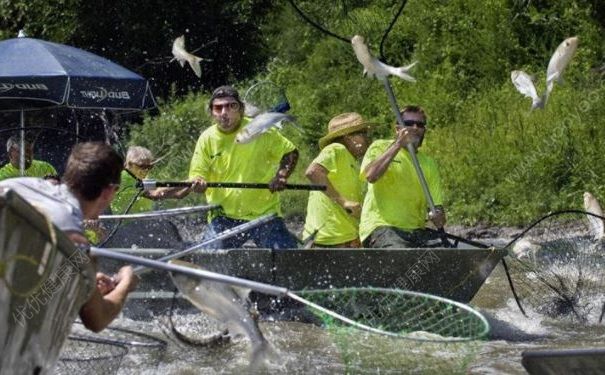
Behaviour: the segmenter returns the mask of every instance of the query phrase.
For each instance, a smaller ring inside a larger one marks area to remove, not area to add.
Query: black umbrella
[[[25,110],[48,107],[60,107],[125,111],[137,111],[156,107],[156,103],[146,79],[139,75],[107,59],[80,49],[61,44],[25,37],[0,41],[0,111],[16,110],[21,112],[20,124],[21,136],[21,173],[24,174],[24,158]]]

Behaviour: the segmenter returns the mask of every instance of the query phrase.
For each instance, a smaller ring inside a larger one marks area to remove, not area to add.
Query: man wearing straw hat
[[[369,182],[368,189],[363,205],[360,222],[360,237],[365,247],[386,248],[393,247],[397,248],[438,246],[437,233],[424,228],[427,217],[428,205],[410,154],[405,146],[411,143],[416,150],[419,163],[427,181],[428,187],[436,207],[436,213],[430,219],[436,227],[443,227],[446,219],[442,205],[443,196],[438,168],[434,160],[425,154],[417,152],[423,142],[427,120],[424,110],[418,106],[407,106],[401,112],[404,124],[395,126],[396,136],[394,140],[377,140],[370,145],[361,166],[361,177]]]
[[[361,246],[358,230],[363,196],[363,183],[359,178],[359,162],[365,153],[369,144],[367,134],[369,124],[359,113],[343,113],[332,118],[328,125],[328,134],[319,140],[320,153],[312,162],[306,171],[307,178],[315,184],[327,185],[325,192],[314,191],[310,193],[308,203],[303,238],[315,234],[314,243],[323,247],[356,248]]]
[[[34,143],[26,138],[24,141],[25,147],[24,153],[25,157],[24,169],[24,176],[29,177],[35,177],[56,176],[57,173],[54,167],[49,163],[42,161],[33,159],[34,150]],[[20,168],[20,138],[17,136],[11,136],[7,142],[7,151],[9,162],[0,169],[0,180],[16,177],[21,177]]]
[[[211,214],[209,231],[204,235],[208,237],[265,215],[274,214],[281,216],[280,198],[278,192],[285,189],[287,181],[298,161],[298,152],[295,145],[274,129],[267,131],[249,143],[241,144],[234,141],[238,131],[249,123],[250,119],[244,117],[244,106],[237,91],[232,86],[221,86],[214,91],[208,104],[208,108],[215,123],[201,134],[195,147],[190,166],[189,177],[194,184],[194,191],[204,193],[208,203],[221,205],[223,212]],[[278,217],[241,235],[224,240],[222,244],[222,248],[238,248],[250,239],[259,247],[276,249],[281,248],[297,248],[297,242],[294,236],[288,231],[282,218]],[[269,189],[261,190],[230,188],[207,188],[206,181],[216,182],[259,183],[269,183]]]

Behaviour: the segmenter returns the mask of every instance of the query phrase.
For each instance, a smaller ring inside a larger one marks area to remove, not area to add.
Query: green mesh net
[[[457,341],[468,341],[482,338],[486,336],[489,330],[489,326],[485,318],[478,312],[466,305],[443,298],[426,294],[396,289],[372,288],[348,288],[344,289],[309,290],[296,293],[301,297],[328,310],[332,311],[350,320],[356,324],[348,324],[322,310],[313,309],[327,327],[346,326],[350,325],[379,334],[418,341],[452,342]]]
[[[346,373],[353,374],[362,373],[385,374],[463,374],[468,373],[468,369],[479,353],[483,342],[479,341],[451,342],[423,342],[393,338],[362,331],[349,327],[332,327],[327,330],[339,349]]]
[[[368,288],[348,288],[341,289],[303,291],[297,294],[306,299],[364,326],[363,327],[347,324],[317,309],[313,309],[339,349],[346,373],[423,373],[465,373],[478,352],[484,338],[489,330],[489,325],[482,315],[468,306],[457,302],[426,294],[394,289]]]

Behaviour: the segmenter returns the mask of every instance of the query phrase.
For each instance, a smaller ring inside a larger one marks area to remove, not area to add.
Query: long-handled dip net
[[[222,294],[239,295],[238,299],[224,298],[213,298],[221,303],[221,311],[243,311],[243,307],[235,308],[236,304],[243,300],[242,294],[229,290],[226,286],[235,286],[278,297],[294,300],[312,312],[321,319],[323,325],[334,332],[337,342],[341,338],[353,335],[351,340],[345,338],[344,343],[355,342],[362,332],[372,338],[397,341],[397,348],[401,348],[401,342],[414,343],[431,343],[437,345],[451,343],[467,349],[474,346],[476,341],[486,336],[489,329],[488,323],[482,315],[470,307],[460,303],[431,295],[395,289],[367,288],[350,288],[293,292],[285,288],[211,272],[188,262],[176,261],[165,263],[114,252],[105,249],[91,248],[91,253],[97,256],[108,257],[143,266],[172,272],[172,280],[184,296],[202,310],[217,311],[214,306],[210,306],[210,297]],[[465,355],[455,356],[456,361],[468,362],[468,351]],[[348,346],[342,348],[345,360],[348,361],[350,351]],[[366,343],[369,339],[362,339],[361,344]],[[226,304],[231,306],[225,309]]]
[[[263,112],[277,112],[286,113],[290,108],[290,104],[285,92],[284,88],[270,81],[260,81],[248,88],[244,95],[243,100],[245,104],[245,113],[247,116],[254,117]]]
[[[106,327],[101,333],[94,333],[88,330],[80,323],[75,323],[72,327],[70,338],[99,340],[104,343],[108,343],[114,344],[128,348],[128,354],[123,358],[118,374],[128,374],[141,373],[141,368],[144,368],[147,373],[155,373],[166,352],[167,342],[161,339],[151,335],[131,329],[115,326]]]
[[[567,320],[583,324],[597,324],[602,322],[605,311],[605,251],[602,229],[595,231],[595,227],[602,227],[603,217],[582,211],[569,210],[554,213],[544,217],[535,223],[508,244],[511,274],[523,309],[558,320]]]
[[[352,288],[313,290],[306,290],[297,293],[311,310],[319,316],[327,327],[349,326],[381,335],[419,341],[435,341],[440,342],[467,341],[484,338],[489,330],[489,325],[481,314],[465,304],[427,294],[397,289],[375,288],[368,287],[364,288]],[[324,309],[329,310],[346,318],[348,321],[326,313]],[[307,302],[320,306],[321,310]],[[299,297],[288,297],[301,301]]]
[[[312,290],[297,292],[301,297],[320,306],[347,318],[350,322],[337,318],[311,306],[310,310],[318,316],[340,350],[342,359],[348,372],[376,371],[382,373],[438,372],[463,373],[474,358],[481,343],[481,339],[486,337],[490,327],[482,315],[467,305],[432,295],[395,289],[373,288],[346,288],[344,289]]]
[[[89,375],[103,374],[108,375],[116,374],[124,357],[128,352],[128,348],[124,345],[115,342],[97,338],[83,338],[70,336],[65,342],[54,370],[54,374],[59,375],[70,375],[74,374]]]

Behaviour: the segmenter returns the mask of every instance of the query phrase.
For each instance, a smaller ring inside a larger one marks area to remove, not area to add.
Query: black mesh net
[[[112,343],[118,345],[128,347],[128,353],[122,361],[119,373],[127,374],[138,373],[138,369],[143,367],[148,371],[154,372],[163,358],[166,351],[167,343],[162,339],[140,332],[125,328],[115,326],[109,327],[97,334],[91,332],[87,330],[80,324],[76,323],[72,328],[72,337],[97,340],[107,343]]]
[[[60,354],[54,373],[58,375],[62,375],[81,374],[85,375],[100,374],[108,375],[117,373],[123,359],[128,352],[128,348],[124,345],[114,342],[96,338],[87,338],[70,336],[66,341]]]
[[[581,211],[566,211],[556,213],[543,218],[508,245],[509,255],[507,261],[511,270],[511,276],[523,307],[530,313],[535,313],[559,320],[567,320],[588,324],[599,323],[605,310],[605,273],[604,238],[595,235],[591,220],[601,220],[601,218]]]
[[[288,0],[291,6],[305,22],[326,34],[348,43],[354,35],[362,35],[373,48],[373,53],[383,61],[390,56],[384,51],[388,49],[388,38],[390,31],[396,24],[400,17],[407,2],[406,0],[389,0],[368,2],[361,0],[345,0],[329,2],[319,2],[311,0]]]

